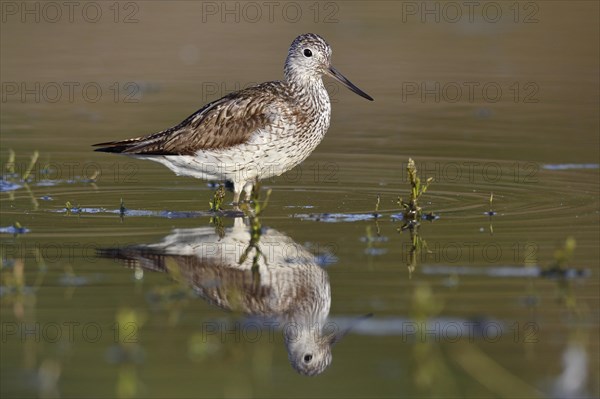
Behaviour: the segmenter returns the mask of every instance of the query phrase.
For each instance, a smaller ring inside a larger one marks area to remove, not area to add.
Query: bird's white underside
[[[224,149],[200,150],[194,155],[178,155],[152,156],[136,155],[136,158],[151,160],[163,164],[176,174],[180,176],[187,176],[205,180],[220,181],[229,181],[233,183],[236,196],[244,189],[248,198],[255,181],[262,180],[281,175],[304,161],[322,140],[329,124],[329,118],[330,112],[325,112],[317,121],[317,128],[312,136],[312,140],[303,140],[289,132],[295,128],[291,126],[276,127],[272,125],[269,130],[257,130],[248,142]]]

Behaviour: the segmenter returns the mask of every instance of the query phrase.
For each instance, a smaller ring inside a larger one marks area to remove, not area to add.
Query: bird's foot
[[[250,216],[251,217],[255,216],[255,210],[254,203],[251,201],[244,201],[240,202],[239,207],[238,209],[242,211],[246,216]]]

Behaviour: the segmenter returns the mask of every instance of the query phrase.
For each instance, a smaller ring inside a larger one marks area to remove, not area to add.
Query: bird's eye
[[[305,49],[303,52],[304,56],[307,57],[311,57],[312,55],[312,51],[309,49]]]
[[[312,355],[308,354],[304,356],[304,361],[305,363],[309,363],[312,359]]]

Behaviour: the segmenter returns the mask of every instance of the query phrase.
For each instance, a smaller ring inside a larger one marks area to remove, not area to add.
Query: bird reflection
[[[262,257],[244,256],[251,242],[250,230],[243,218],[235,218],[233,227],[217,230],[211,227],[188,229],[176,229],[159,243],[121,248],[100,250],[100,256],[119,259],[125,262],[128,266],[169,273],[172,277],[187,283],[200,297],[223,309],[243,312],[247,314],[276,320],[284,326],[283,333],[289,360],[294,369],[304,375],[316,375],[322,373],[332,362],[331,347],[349,331],[338,331],[333,323],[327,323],[331,300],[330,285],[327,272],[317,264],[315,256],[283,233],[269,228],[262,228],[259,245]],[[175,264],[178,272],[172,272]]]

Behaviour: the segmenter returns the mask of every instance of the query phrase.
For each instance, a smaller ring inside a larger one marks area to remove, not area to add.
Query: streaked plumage
[[[305,33],[294,40],[289,50],[284,69],[285,80],[264,83],[230,94],[203,107],[176,126],[155,134],[124,140],[95,144],[103,147],[95,151],[119,153],[162,163],[178,175],[190,176],[203,179],[232,182],[234,187],[234,203],[238,202],[241,191],[245,190],[248,197],[255,181],[280,175],[303,161],[320,143],[329,127],[331,110],[329,97],[321,78],[324,73],[336,79],[361,96],[368,99],[373,99],[356,87],[331,66],[331,48],[319,35]]]
[[[322,373],[331,363],[331,347],[344,334],[325,327],[331,304],[330,284],[326,271],[317,264],[314,255],[287,236],[273,229],[265,228],[258,243],[268,262],[261,257],[259,261],[258,276],[252,272],[252,255],[240,264],[239,260],[250,242],[250,231],[240,218],[236,218],[234,226],[224,230],[224,235],[217,234],[214,228],[178,229],[157,244],[100,250],[100,256],[122,260],[130,267],[140,267],[147,270],[169,272],[169,265],[177,265],[178,271],[172,275],[181,277],[201,298],[221,308],[277,320],[282,326],[295,325],[294,329],[283,329],[290,362],[297,371],[307,376]]]

